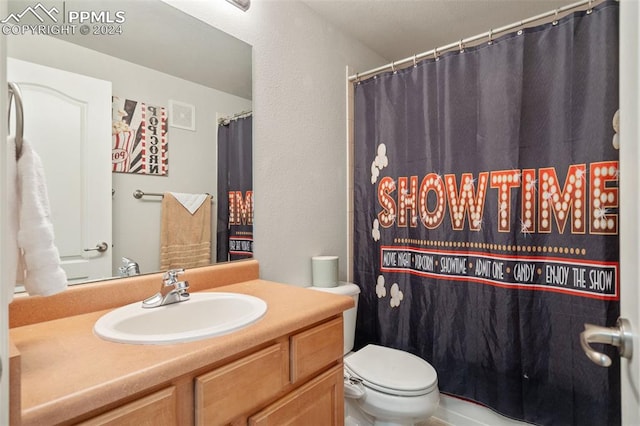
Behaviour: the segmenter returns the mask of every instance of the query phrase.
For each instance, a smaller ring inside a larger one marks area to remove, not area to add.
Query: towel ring
[[[17,84],[8,81],[8,91],[9,95],[8,108],[8,128],[10,127],[11,119],[11,102],[15,99],[16,120],[15,133],[16,155],[16,160],[21,156],[22,150],[24,130],[24,122],[22,96],[21,92]]]

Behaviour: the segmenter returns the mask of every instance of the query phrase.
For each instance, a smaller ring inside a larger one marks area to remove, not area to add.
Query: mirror
[[[185,109],[171,110],[172,106],[186,107],[187,125],[167,119],[168,175],[162,176],[128,173],[111,173],[112,197],[111,275],[117,276],[122,257],[128,257],[138,263],[141,274],[160,271],[160,239],[161,197],[145,196],[140,199],[134,198],[134,191],[140,190],[147,194],[161,194],[168,191],[187,193],[208,193],[215,197],[211,207],[212,225],[212,263],[216,260],[217,179],[217,133],[218,119],[251,110],[252,80],[251,46],[159,0],[64,0],[31,2],[24,0],[9,1],[9,12],[21,15],[22,23],[40,12],[50,35],[27,33],[7,35],[7,57],[68,71],[111,82],[113,96],[165,107],[170,118],[183,117]],[[56,12],[56,20],[41,14],[43,10]],[[57,201],[64,206],[64,200],[50,200],[53,209]]]

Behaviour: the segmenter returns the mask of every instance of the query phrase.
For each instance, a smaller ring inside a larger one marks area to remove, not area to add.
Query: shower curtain
[[[555,22],[513,33],[472,48],[450,52],[406,68],[355,83],[354,281],[361,287],[356,347],[374,343],[409,351],[430,362],[437,369],[440,391],[478,402],[506,416],[541,425],[611,425],[620,424],[619,358],[614,347],[595,345],[614,360],[610,369],[596,366],[581,351],[579,336],[585,322],[613,327],[619,314],[618,177],[617,125],[618,95],[618,3],[606,2],[589,12],[577,12]]]
[[[218,129],[218,201],[217,224],[217,262],[250,258],[253,252],[253,215],[252,162],[252,116],[245,116],[219,124]]]

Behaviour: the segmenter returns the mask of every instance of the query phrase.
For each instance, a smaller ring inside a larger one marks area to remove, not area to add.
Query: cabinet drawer
[[[283,341],[198,377],[195,380],[195,411],[196,425],[224,425],[243,415],[248,414],[276,396],[288,383],[289,367],[288,342]]]
[[[309,377],[329,365],[342,358],[344,349],[343,332],[343,322],[342,317],[340,317],[305,331],[292,336],[290,341],[291,349],[291,382],[294,383]]]
[[[271,426],[294,425],[317,426],[340,426],[344,424],[344,405],[343,366],[340,364],[314,379],[250,418],[248,422],[249,426]]]
[[[84,426],[104,425],[121,426],[138,426],[145,425],[152,426],[161,425],[165,426],[174,425],[178,425],[176,414],[176,388],[172,386],[114,409],[80,424]]]

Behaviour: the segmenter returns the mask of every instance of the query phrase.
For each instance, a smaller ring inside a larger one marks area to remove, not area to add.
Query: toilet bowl
[[[353,348],[354,342],[358,296],[360,291],[357,285],[349,283],[341,283],[336,287],[309,287],[316,290],[354,297],[356,307],[343,312],[344,326],[345,426],[411,426],[425,421],[435,413],[439,403],[439,394],[436,371],[428,362],[412,354],[401,350],[370,344],[355,352],[350,352]]]

